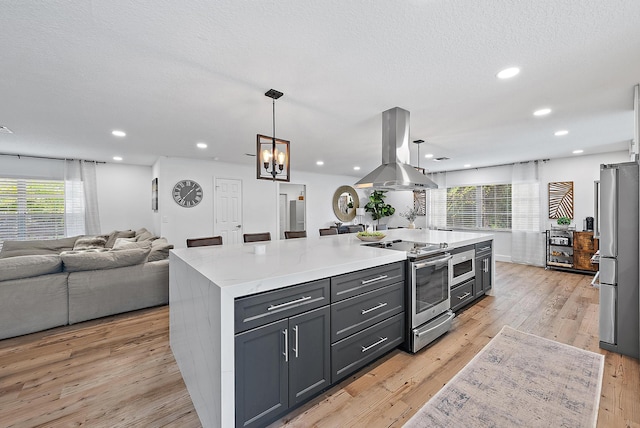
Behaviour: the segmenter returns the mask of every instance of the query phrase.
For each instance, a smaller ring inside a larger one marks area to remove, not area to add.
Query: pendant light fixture
[[[272,99],[273,113],[273,133],[271,137],[257,134],[257,179],[290,182],[290,171],[289,152],[290,142],[285,140],[277,139],[275,135],[275,100],[283,96],[282,92],[270,88],[264,95]]]

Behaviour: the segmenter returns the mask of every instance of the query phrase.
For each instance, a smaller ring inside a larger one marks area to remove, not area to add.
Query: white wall
[[[216,178],[237,179],[242,180],[243,202],[243,215],[242,224],[244,233],[270,232],[273,237],[278,236],[278,204],[279,184],[274,182],[256,179],[255,166],[224,163],[211,160],[203,160],[163,157],[154,165],[153,170],[159,179],[159,215],[160,233],[178,248],[186,246],[186,239],[213,235],[215,230],[214,201],[214,183]],[[358,177],[325,175],[291,170],[291,184],[305,185],[306,189],[307,231],[310,236],[320,228],[327,227],[337,220],[332,209],[332,200],[335,190],[342,185],[351,185],[357,181]],[[204,195],[201,204],[191,208],[180,207],[172,199],[171,190],[174,184],[183,179],[192,179],[202,186]]]
[[[135,230],[144,227],[151,231],[156,233],[152,219],[151,198],[151,167],[145,166],[106,163],[97,165],[96,169],[98,200],[101,225],[101,231],[107,233],[113,230],[119,230],[130,229]]]

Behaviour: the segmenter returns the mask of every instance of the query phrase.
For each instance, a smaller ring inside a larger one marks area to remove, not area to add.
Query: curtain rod
[[[483,166],[475,167],[465,168],[450,170],[427,172],[427,174],[434,174],[450,172],[475,170],[488,168],[492,168],[506,166],[511,166],[519,164],[525,164],[531,162],[542,162],[544,163],[550,161],[550,159],[538,159],[534,160],[526,161],[507,163],[503,164]]]
[[[11,156],[19,158],[19,159],[23,157],[28,158],[42,159],[51,160],[58,160],[62,161],[71,160],[78,160],[88,162],[92,162],[98,164],[106,164],[106,162],[102,161],[89,160],[83,159],[66,158],[52,157],[41,156],[31,155],[25,155],[6,153],[0,153],[0,156]]]

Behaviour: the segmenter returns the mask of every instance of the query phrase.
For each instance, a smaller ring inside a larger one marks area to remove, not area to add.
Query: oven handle
[[[414,268],[419,269],[428,266],[432,266],[436,265],[441,264],[450,260],[453,256],[449,254],[445,256],[445,257],[434,260],[429,261],[420,263],[414,263],[412,264]]]
[[[455,317],[455,313],[451,312],[450,312],[445,320],[437,325],[424,331],[418,332],[418,330],[414,328],[414,334],[416,337],[420,337],[440,327],[444,324],[448,322]]]

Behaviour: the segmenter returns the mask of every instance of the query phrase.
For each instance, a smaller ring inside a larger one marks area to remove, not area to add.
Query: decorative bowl
[[[366,242],[373,242],[382,240],[386,235],[381,233],[376,235],[362,235],[359,233],[355,236],[359,239]]]

